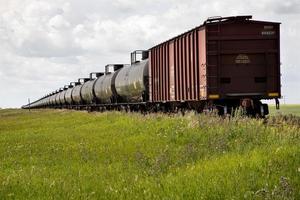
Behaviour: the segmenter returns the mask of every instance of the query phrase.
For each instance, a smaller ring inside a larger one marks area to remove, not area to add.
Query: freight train
[[[200,112],[216,110],[221,114],[231,113],[237,108],[242,108],[250,115],[263,117],[268,114],[268,105],[260,101],[266,99],[275,99],[276,104],[279,108],[278,98],[281,98],[280,65],[280,23],[252,20],[252,16],[234,16],[232,17],[217,17],[209,18],[201,25],[180,35],[146,50],[139,50],[131,53],[131,64],[110,64],[105,67],[105,72],[92,72],[88,78],[81,78],[51,93],[36,101],[21,107],[25,109],[32,108],[55,108],[78,109],[97,110],[101,111],[115,109],[119,110],[176,112],[190,109]]]

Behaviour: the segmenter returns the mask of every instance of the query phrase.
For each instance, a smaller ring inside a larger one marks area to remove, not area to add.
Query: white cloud
[[[167,0],[163,1],[157,0],[90,0],[86,1],[78,0],[55,0],[51,1],[41,0],[0,0],[0,90],[8,91],[0,95],[0,107],[16,107],[26,103],[28,97],[37,98],[81,77],[87,76],[90,71],[103,71],[106,63],[129,63],[129,52],[138,49],[146,49],[171,37],[201,24],[207,17],[219,15],[223,16],[247,14],[253,14],[255,19],[277,21],[282,22],[282,50],[283,94],[288,97],[288,101],[294,103],[300,102],[300,95],[294,92],[294,88],[300,84],[299,74],[297,70],[299,41],[300,20],[300,5],[298,0],[262,0],[258,1],[248,0],[243,1],[231,0],[224,1],[218,0],[211,1],[197,0],[184,1],[176,0]]]

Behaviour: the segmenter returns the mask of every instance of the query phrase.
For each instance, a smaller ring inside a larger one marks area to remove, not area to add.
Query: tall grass
[[[136,113],[122,113],[118,112],[92,113],[58,110],[25,111],[21,110],[0,110],[0,199],[300,199],[300,126],[298,118],[273,117],[268,120],[259,120],[240,117],[236,118],[222,118],[214,116],[197,115],[190,113],[184,116],[178,115],[153,114],[143,115]]]

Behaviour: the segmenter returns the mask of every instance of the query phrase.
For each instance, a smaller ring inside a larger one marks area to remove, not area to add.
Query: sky
[[[54,0],[0,0],[0,108],[19,107],[27,103],[28,99],[35,100],[81,77],[87,77],[90,72],[102,72],[106,64],[130,62],[130,52],[139,49],[147,49],[159,43],[197,26],[201,25],[208,17],[219,16],[252,15],[254,19],[259,20],[281,22],[281,47],[282,93],[285,103],[300,103],[300,68],[299,63],[300,51],[300,0],[209,0],[191,0],[185,1],[177,0]]]

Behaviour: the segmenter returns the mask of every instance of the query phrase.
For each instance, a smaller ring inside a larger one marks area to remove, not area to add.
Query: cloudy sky
[[[50,0],[0,0],[0,107],[19,107],[27,102],[28,97],[34,100],[42,96],[46,93],[51,92],[80,77],[86,76],[92,71],[103,71],[106,64],[111,63],[129,63],[129,53],[136,49],[146,49],[160,42],[203,23],[204,20],[211,16],[248,15],[253,15],[253,19],[281,22],[281,36],[282,90],[286,103],[300,103],[300,68],[299,64],[300,50],[300,0],[209,0],[191,0],[187,1],[177,0]]]

